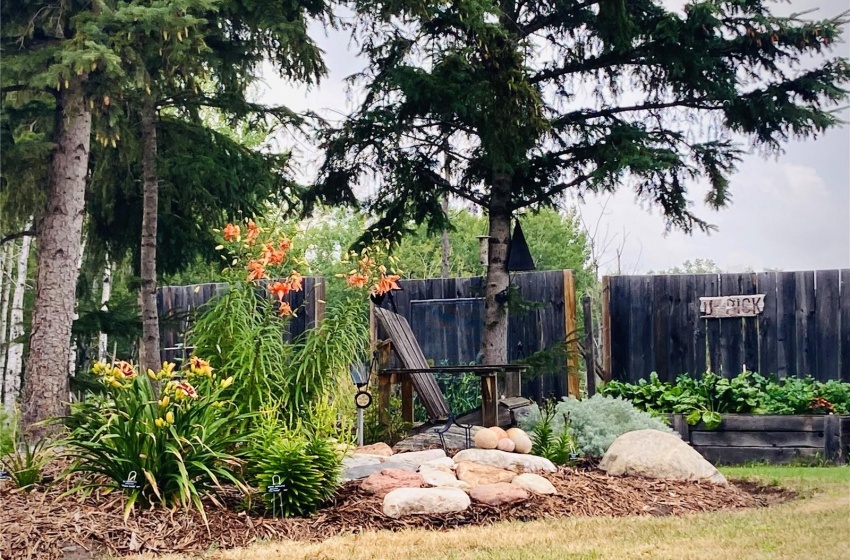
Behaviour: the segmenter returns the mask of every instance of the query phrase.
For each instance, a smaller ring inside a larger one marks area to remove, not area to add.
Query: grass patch
[[[332,559],[369,560],[373,559],[446,560],[601,560],[605,559],[678,560],[797,560],[801,559],[844,560],[850,545],[850,467],[818,468],[753,466],[722,469],[728,477],[782,485],[807,496],[771,508],[672,517],[570,518],[522,523],[503,523],[486,527],[470,527],[447,532],[437,532],[412,529],[396,533],[374,532],[333,538],[316,544],[287,542],[260,543],[245,549],[211,552],[205,557],[225,560]],[[189,557],[171,556],[171,560],[184,560]]]

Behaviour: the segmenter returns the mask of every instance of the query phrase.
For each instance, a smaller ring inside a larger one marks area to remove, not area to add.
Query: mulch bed
[[[336,535],[357,533],[369,530],[398,530],[406,528],[425,528],[443,530],[469,525],[484,525],[507,520],[530,520],[576,516],[678,515],[695,512],[761,507],[789,499],[795,495],[788,490],[744,485],[717,486],[706,483],[677,482],[625,477],[610,477],[598,469],[561,469],[557,474],[547,476],[557,488],[559,495],[533,497],[518,505],[495,507],[474,504],[465,512],[436,516],[417,516],[395,520],[382,516],[382,500],[359,491],[359,482],[346,482],[333,502],[312,517],[303,519],[280,519],[250,515],[211,502],[206,504],[209,526],[205,526],[198,512],[161,509],[138,509],[123,523],[124,495],[62,495],[67,489],[67,482],[25,493],[12,488],[9,482],[0,482],[0,559],[82,559],[105,553],[121,555],[142,552],[202,552],[214,545],[220,548],[242,547],[261,539],[320,541]]]

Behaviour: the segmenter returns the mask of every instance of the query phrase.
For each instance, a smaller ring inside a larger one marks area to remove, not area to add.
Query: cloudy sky
[[[850,268],[850,127],[845,125],[813,140],[788,142],[782,155],[765,158],[755,152],[746,156],[731,179],[732,205],[718,212],[709,210],[700,203],[706,191],[697,184],[688,192],[696,213],[719,228],[713,234],[666,232],[658,212],[638,205],[633,194],[626,189],[607,197],[593,197],[571,202],[577,205],[584,221],[609,248],[603,269],[613,270],[617,266],[616,251],[620,251],[619,265],[624,273],[638,273],[669,268],[695,258],[712,259],[724,270],[778,268],[784,270]],[[278,80],[270,68],[263,72],[264,84],[258,94],[263,102],[286,105],[295,110],[312,110],[331,120],[336,120],[353,109],[352,99],[358,94],[349,90],[343,79],[366,66],[346,33],[326,32],[317,26],[312,32],[323,50],[330,72],[320,85],[310,90]],[[778,4],[774,12],[782,15],[817,8],[818,12],[808,17],[819,18],[836,15],[849,8],[846,0],[792,0],[790,4]],[[281,143],[296,150],[302,180],[311,179],[322,154],[303,140],[287,137]],[[834,54],[850,57],[850,36],[848,32],[845,42],[836,46]],[[850,120],[850,109],[842,112],[844,120]]]

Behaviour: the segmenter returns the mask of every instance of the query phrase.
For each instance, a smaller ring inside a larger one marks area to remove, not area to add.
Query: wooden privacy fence
[[[157,289],[157,302],[160,321],[160,351],[162,360],[171,361],[188,357],[191,352],[191,347],[184,347],[186,337],[198,312],[203,310],[203,306],[216,296],[225,293],[229,285],[225,283],[207,283],[183,286],[165,286]],[[299,292],[291,292],[284,298],[294,310],[302,308],[288,323],[283,335],[287,340],[291,340],[322,321],[324,314],[325,285],[323,277],[305,277],[303,281],[303,290]]]
[[[606,377],[634,382],[655,371],[663,381],[671,381],[681,374],[699,375],[707,369],[731,377],[746,369],[782,377],[811,375],[821,381],[832,379],[850,380],[850,269],[813,271],[724,274],[634,276],[607,276],[603,278],[603,314],[602,318],[603,362]],[[701,311],[700,298],[724,296],[760,296],[765,298],[725,298],[704,302]]]
[[[508,361],[514,361],[549,349],[553,358],[551,367],[543,366],[544,372],[534,377],[527,375],[523,378],[522,395],[538,398],[551,395],[558,397],[578,393],[579,355],[576,334],[576,309],[574,276],[571,270],[552,271],[511,274],[511,283],[517,287],[526,307],[512,310],[509,315]],[[468,365],[478,362],[483,330],[484,302],[484,285],[482,277],[405,280],[399,282],[402,291],[392,292],[396,311],[407,319],[425,357],[437,366]],[[375,325],[373,335],[382,340],[388,336]],[[384,301],[381,307],[393,309],[389,301]]]

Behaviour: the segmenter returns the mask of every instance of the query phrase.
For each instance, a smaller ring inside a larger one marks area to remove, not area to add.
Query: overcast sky
[[[722,268],[728,270],[776,268],[787,270],[850,268],[850,129],[845,125],[814,140],[789,142],[780,156],[766,159],[755,153],[745,156],[731,180],[732,205],[717,213],[700,204],[706,191],[697,184],[688,192],[697,214],[720,229],[710,235],[698,232],[691,235],[675,232],[665,233],[664,223],[658,212],[638,206],[633,192],[625,188],[610,197],[589,197],[576,203],[586,223],[608,241],[609,251],[604,260],[603,271],[616,269],[615,247],[621,247],[620,265],[624,273],[638,273],[669,268],[696,258],[712,259]],[[265,69],[259,97],[264,103],[285,105],[297,111],[312,110],[333,121],[353,109],[352,96],[343,79],[366,66],[346,33],[335,32],[325,33],[317,26],[312,33],[325,53],[330,75],[316,88],[294,87],[278,79],[270,69]],[[813,18],[833,16],[849,8],[848,0],[792,0],[791,5],[779,4],[774,11],[780,15],[819,7]],[[287,147],[295,147],[301,180],[311,180],[322,155],[315,148],[297,139],[287,137],[280,140]],[[850,36],[835,48],[833,54],[850,57]],[[842,113],[844,120],[850,120],[850,110]]]

